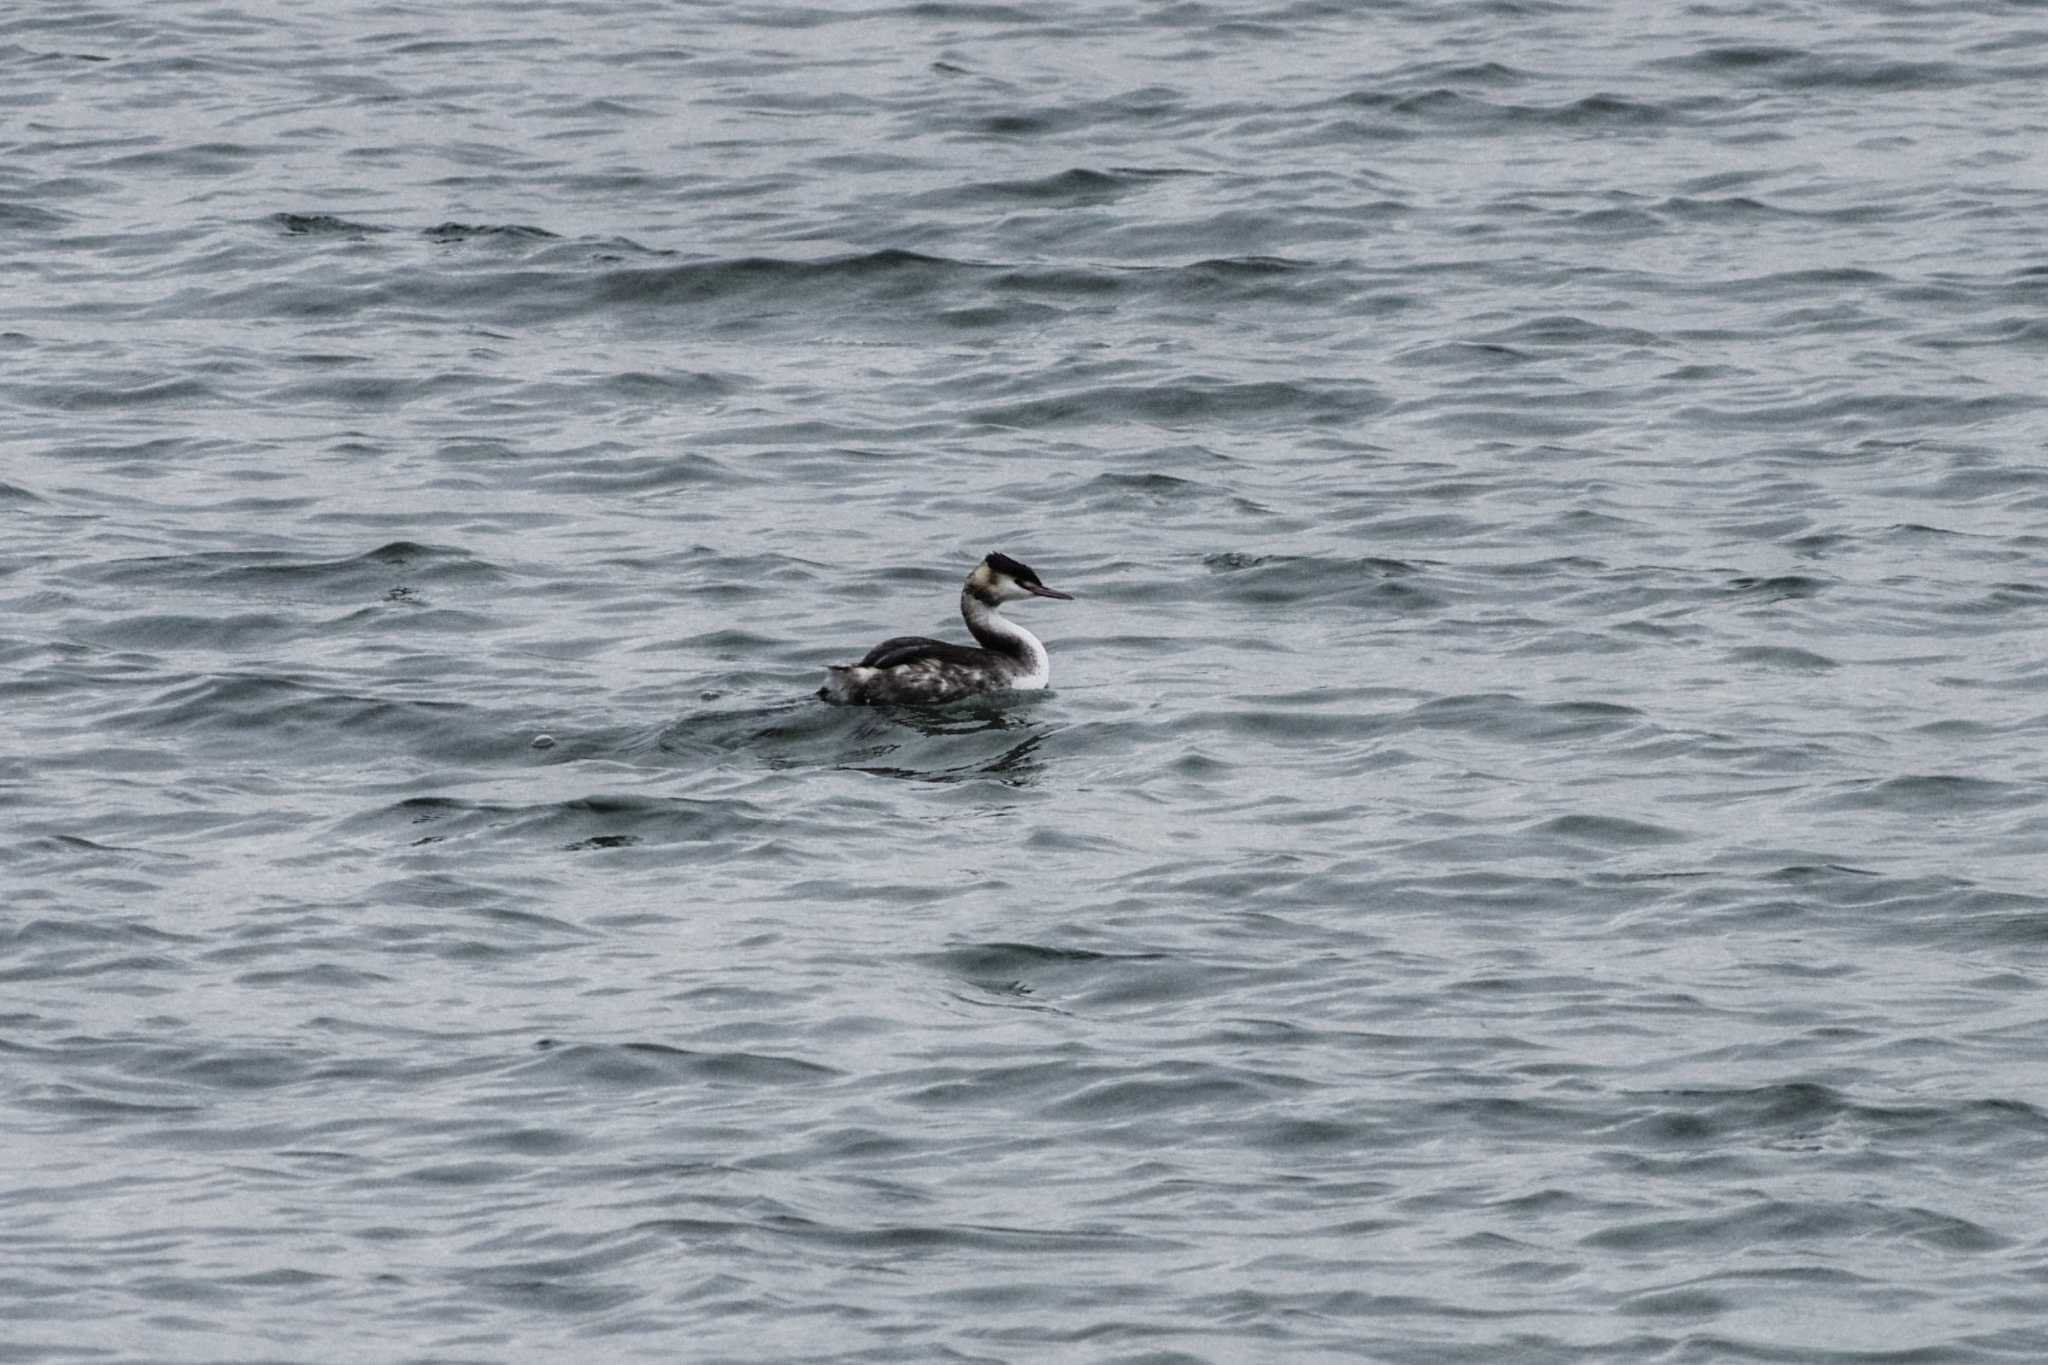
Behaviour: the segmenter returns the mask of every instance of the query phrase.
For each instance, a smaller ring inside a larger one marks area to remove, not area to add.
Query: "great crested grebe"
[[[1032,569],[1007,555],[991,552],[968,576],[960,598],[961,613],[979,648],[914,636],[894,637],[874,647],[858,664],[830,666],[828,679],[817,695],[826,700],[843,704],[940,703],[1007,689],[1045,689],[1051,677],[1046,647],[1028,631],[1000,615],[1002,605],[1036,596],[1070,601],[1072,595],[1045,587]]]

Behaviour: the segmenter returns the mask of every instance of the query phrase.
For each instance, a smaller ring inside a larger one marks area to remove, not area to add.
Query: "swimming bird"
[[[968,630],[980,647],[957,645],[925,637],[907,636],[885,639],[856,664],[830,666],[827,681],[817,694],[825,700],[844,704],[939,703],[1010,689],[1045,689],[1051,678],[1046,647],[1033,634],[999,614],[1005,604],[1033,597],[1072,600],[1070,594],[1046,587],[1032,568],[1002,553],[991,553],[969,573],[959,603]]]

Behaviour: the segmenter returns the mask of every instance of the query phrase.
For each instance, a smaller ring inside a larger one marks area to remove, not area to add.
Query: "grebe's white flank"
[[[1072,600],[1070,594],[1046,588],[1032,569],[1007,555],[993,552],[971,572],[961,593],[961,614],[979,647],[956,645],[924,637],[894,637],[876,646],[857,664],[832,666],[819,697],[843,704],[942,703],[973,695],[1010,689],[1044,689],[1050,682],[1049,658],[1044,645],[1029,631],[1000,615],[1002,605],[1032,597]]]

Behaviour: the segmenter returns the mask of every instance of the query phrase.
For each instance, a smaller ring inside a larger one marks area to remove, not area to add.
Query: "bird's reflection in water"
[[[774,770],[830,768],[923,782],[959,782],[991,778],[1022,787],[1034,781],[1044,761],[1037,751],[1053,727],[1030,716],[1041,694],[1005,699],[980,698],[938,706],[889,705],[849,708],[802,704],[699,712],[678,719],[651,733],[614,739],[617,750],[638,754],[655,753],[674,766],[722,765],[745,755]]]
[[[879,741],[837,766],[845,770],[912,781],[952,783],[992,778],[1013,786],[1025,786],[1035,781],[1044,763],[1038,753],[1050,727],[982,701],[968,706],[886,708],[872,713],[873,725],[864,725],[862,737]],[[904,738],[904,730],[914,731],[916,738]]]

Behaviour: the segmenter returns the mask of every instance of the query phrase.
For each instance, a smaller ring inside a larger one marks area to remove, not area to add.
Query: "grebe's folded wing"
[[[986,651],[924,637],[906,636],[891,638],[875,646],[860,662],[859,666],[873,668],[889,668],[931,660],[974,667],[986,659]]]

